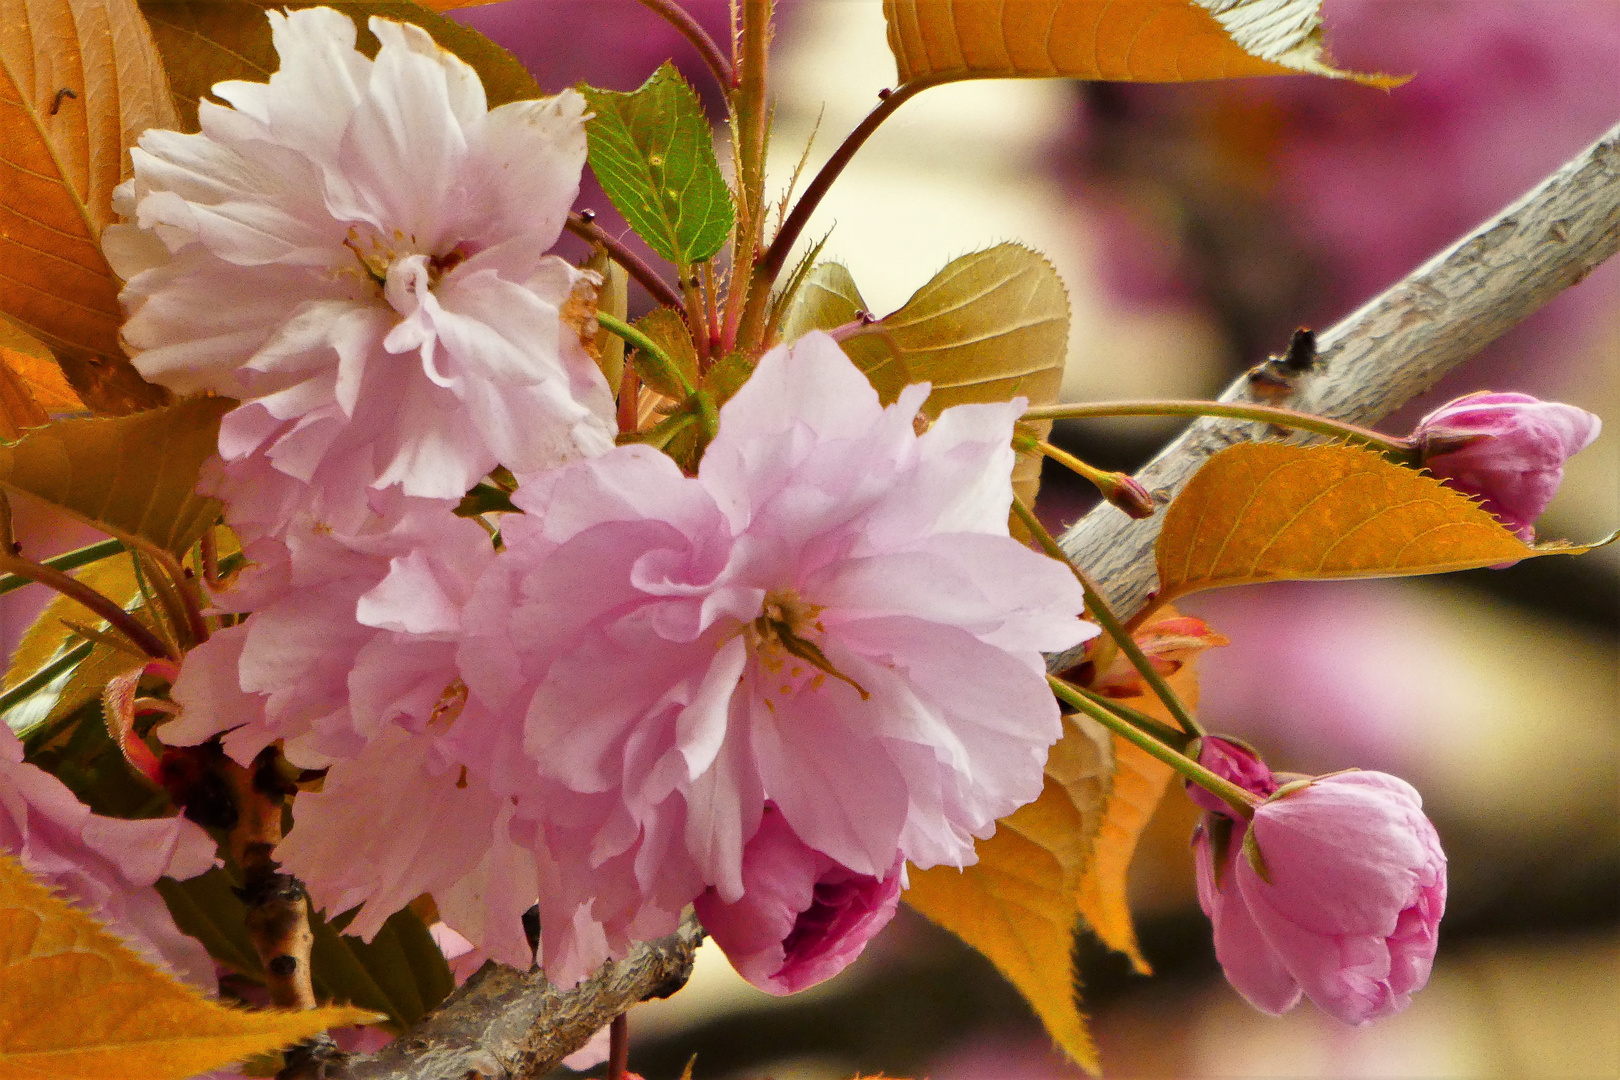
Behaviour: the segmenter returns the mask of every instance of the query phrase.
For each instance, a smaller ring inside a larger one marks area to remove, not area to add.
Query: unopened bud
[[[1099,488],[1107,501],[1134,519],[1145,519],[1151,517],[1157,510],[1152,496],[1144,486],[1133,477],[1123,473],[1108,474],[1107,482],[1099,484]]]

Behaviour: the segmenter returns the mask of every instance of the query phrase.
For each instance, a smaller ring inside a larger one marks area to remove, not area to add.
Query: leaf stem
[[[624,363],[616,403],[616,421],[620,434],[630,434],[639,430],[639,401],[641,384],[639,374],[632,363]]]
[[[612,238],[591,219],[579,213],[570,213],[566,225],[569,231],[590,243],[601,246],[614,261],[619,263],[657,303],[685,313],[683,302],[670,285],[666,282],[640,257],[621,242]]]
[[[628,1068],[629,1038],[627,1013],[619,1013],[610,1023],[610,1047],[605,1080],[625,1080]]]
[[[1195,400],[1126,400],[1111,402],[1095,402],[1031,407],[1021,419],[1029,421],[1122,416],[1211,416],[1271,424],[1319,434],[1363,445],[1404,460],[1413,457],[1416,448],[1410,439],[1384,434],[1366,427],[1281,407],[1253,404]]]
[[[1184,752],[1187,745],[1196,737],[1166,724],[1148,714],[1107,697],[1092,689],[1071,683],[1070,687],[1100,707],[1107,709],[1180,752]]]
[[[1059,699],[1090,716],[1114,733],[1130,742],[1220,798],[1245,820],[1253,818],[1254,809],[1262,803],[1258,797],[1215,773],[1119,717],[1110,710],[1092,702],[1064,680],[1048,675],[1048,682]]]
[[[188,578],[182,565],[169,551],[155,546],[142,544],[142,548],[161,568],[172,584],[182,610],[182,614],[194,646],[209,639],[209,631],[202,613],[198,597],[193,590],[194,578]]]
[[[66,572],[115,555],[125,549],[123,542],[116,539],[110,539],[42,560],[41,565]],[[0,576],[0,596],[33,582],[31,578],[14,575]]]
[[[713,38],[693,16],[673,0],[638,0],[646,7],[662,17],[678,30],[696,49],[715,76],[723,91],[730,91],[735,86],[735,78],[730,63]]]
[[[750,334],[763,320],[757,264],[763,240],[765,218],[764,175],[770,116],[768,77],[768,58],[774,0],[737,0],[741,22],[737,39],[736,88],[731,98],[737,181],[737,217],[733,251],[733,268],[726,323],[721,335],[729,346],[754,344]],[[770,280],[765,280],[764,291],[768,300]]]
[[[689,397],[696,391],[690,381],[675,363],[651,338],[635,327],[613,316],[598,311],[597,320],[603,328],[620,337],[639,350],[653,362],[670,381],[680,386],[685,395]]]
[[[822,199],[858,151],[883,122],[925,86],[917,84],[909,84],[884,94],[878,104],[845,139],[808,185],[776,234],[754,271],[753,289],[768,300],[771,287],[786,261],[791,249]],[[764,304],[756,297],[750,297],[750,307]]]
[[[1028,506],[1015,496],[1013,503],[1014,512],[1036,538],[1046,553],[1069,567],[1083,588],[1088,609],[1186,732],[1201,736],[1204,731],[1135,640],[1114,614],[1087,575],[1066,554]]]
[[[159,639],[133,616],[112,600],[58,569],[26,559],[8,549],[0,550],[0,572],[13,574],[45,585],[78,602],[106,621],[150,657],[180,660],[179,654]]]

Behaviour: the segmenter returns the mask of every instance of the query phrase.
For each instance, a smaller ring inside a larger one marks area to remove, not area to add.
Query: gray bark
[[[1533,190],[1318,337],[1318,360],[1300,373],[1273,359],[1238,378],[1219,396],[1222,401],[1278,405],[1363,425],[1374,423],[1433,385],[1439,378],[1586,275],[1620,247],[1620,129],[1618,125]],[[1063,549],[1087,571],[1122,619],[1140,610],[1156,585],[1153,547],[1164,515],[1136,521],[1104,502],[1059,537]],[[1283,434],[1263,424],[1201,417],[1135,475],[1161,505],[1168,503],[1210,456],[1235,443]],[[1055,672],[1075,663],[1077,654],[1053,656],[1048,666]]]

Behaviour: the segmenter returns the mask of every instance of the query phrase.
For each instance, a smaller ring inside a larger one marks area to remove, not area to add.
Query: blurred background
[[[1294,326],[1326,327],[1526,190],[1620,119],[1620,0],[1325,0],[1330,46],[1344,67],[1416,75],[1393,93],[1302,77],[1169,87],[1002,81],[938,87],[907,105],[877,133],[822,206],[805,236],[832,234],[823,256],[845,262],[876,312],[893,310],[952,257],[1012,239],[1044,251],[1067,282],[1074,314],[1064,397],[1213,396],[1241,369],[1284,347]],[[1184,604],[1233,640],[1201,661],[1206,726],[1250,739],[1277,768],[1318,773],[1356,765],[1400,774],[1421,789],[1451,858],[1451,896],[1432,984],[1402,1016],[1357,1030],[1302,1006],[1281,1020],[1256,1014],[1223,982],[1196,899],[1187,844],[1193,808],[1173,791],[1145,836],[1131,879],[1140,937],[1157,974],[1145,979],[1083,934],[1077,941],[1085,1004],[1110,1077],[1558,1078],[1620,1077],[1620,548],[1419,582],[1280,585],[1210,594]],[[906,909],[845,974],[801,996],[775,1000],[747,986],[709,946],[687,990],[631,1012],[632,1067],[650,1080],[673,1080],[694,1053],[698,1080],[832,1080],[860,1073],[945,1080],[1043,1080],[1072,1077],[1015,991],[956,940]],[[1564,489],[1540,524],[1543,536],[1593,540],[1620,525],[1620,260],[1611,261],[1383,426],[1403,432],[1429,407],[1469,389],[1521,390],[1574,403],[1608,418],[1611,431],[1571,463]],[[808,142],[811,173],[894,80],[878,0],[784,0],[774,74],[779,101],[770,167],[784,184]],[[688,46],[634,0],[513,0],[460,13],[519,54],[549,91],[580,81],[631,90],[670,55],[707,94],[710,82]],[[1174,424],[1138,420],[1061,425],[1055,440],[1101,466],[1134,469],[1177,431]],[[1055,526],[1084,514],[1089,493],[1048,470],[1040,511]],[[0,608],[0,644],[9,649],[33,617],[26,589]],[[42,556],[88,540],[42,519],[23,540]],[[684,0],[724,42],[727,0]],[[581,202],[621,229],[588,178]]]
[[[1393,93],[1304,77],[1174,86],[997,81],[938,87],[905,106],[872,138],[805,231],[847,266],[877,313],[895,309],[950,258],[1009,239],[1043,250],[1068,284],[1074,315],[1064,393],[1067,399],[1214,395],[1241,369],[1283,348],[1294,326],[1327,327],[1515,198],[1620,120],[1620,3],[1615,0],[1326,0],[1329,46],[1344,67],[1416,75]],[[1620,1061],[1620,549],[1426,581],[1282,585],[1208,594],[1184,605],[1233,639],[1201,661],[1206,725],[1251,739],[1277,768],[1318,772],[1353,766],[1396,772],[1420,788],[1451,856],[1451,898],[1432,984],[1402,1016],[1362,1029],[1347,1028],[1303,1005],[1282,1020],[1256,1014],[1223,982],[1194,893],[1187,844],[1192,807],[1172,791],[1145,838],[1131,882],[1141,938],[1157,974],[1145,979],[1084,935],[1078,941],[1085,1001],[1108,1075],[1119,1077],[1618,1077]],[[632,1067],[651,1080],[673,1080],[694,1052],[698,1079],[831,1080],[857,1072],[952,1080],[1040,1080],[1070,1076],[1027,1009],[987,963],[917,916],[905,911],[848,972],[810,992],[780,1001],[749,988],[710,947],[685,992],[631,1012]],[[1611,420],[1611,431],[1576,459],[1541,529],[1543,536],[1595,539],[1620,525],[1620,261],[1615,259],[1383,426],[1403,433],[1427,408],[1469,389],[1521,390],[1579,405]],[[878,0],[799,0],[782,4],[771,170],[784,184],[810,141],[809,176],[895,79]],[[709,82],[687,45],[632,0],[513,0],[463,14],[519,54],[550,91],[580,80],[630,90],[671,55],[700,89]],[[1101,466],[1133,469],[1176,431],[1176,425],[1137,420],[1061,426],[1057,440]],[[1056,526],[1085,512],[1088,492],[1048,469],[1041,511]],[[686,0],[724,42],[726,0]],[[606,212],[606,200],[588,188],[581,203]]]

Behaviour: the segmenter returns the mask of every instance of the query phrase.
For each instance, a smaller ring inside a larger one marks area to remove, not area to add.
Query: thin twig
[[[684,303],[671,286],[666,282],[634,252],[602,230],[594,221],[578,213],[571,213],[568,218],[566,228],[589,243],[600,245],[614,261],[619,263],[648,293],[660,305],[674,308],[684,314]]]
[[[1619,124],[1540,185],[1318,337],[1318,359],[1302,371],[1271,362],[1236,380],[1221,396],[1222,401],[1276,405],[1358,424],[1372,424],[1432,386],[1439,378],[1583,277],[1620,248],[1620,128]],[[1098,581],[1116,611],[1130,618],[1143,606],[1155,584],[1154,546],[1162,517],[1137,522],[1103,504],[1069,529],[1060,540],[1063,549]],[[1267,426],[1200,418],[1135,475],[1160,503],[1170,500],[1210,456],[1235,443],[1267,436]],[[1077,651],[1049,657],[1049,670],[1061,671],[1078,661]]]
[[[678,30],[697,50],[715,76],[723,91],[730,91],[735,82],[730,63],[715,41],[694,17],[673,0],[638,0],[642,4],[662,17]]]
[[[1364,445],[1385,454],[1410,455],[1416,448],[1410,439],[1388,435],[1368,428],[1297,411],[1258,403],[1237,403],[1222,401],[1176,400],[1124,400],[1118,401],[1071,403],[1033,407],[1027,410],[1022,419],[1029,421],[1107,417],[1150,416],[1222,417],[1252,422],[1262,422]]]
[[[772,285],[781,271],[794,244],[823,198],[858,151],[883,122],[924,86],[908,85],[885,94],[876,106],[846,138],[807,186],[756,267],[753,288],[768,297]],[[750,297],[750,307],[760,302]]]
[[[774,273],[762,279],[757,263],[764,243],[764,225],[768,213],[765,201],[765,163],[771,115],[768,79],[768,58],[774,0],[740,0],[739,12],[741,20],[737,40],[737,86],[731,98],[738,209],[733,248],[733,271],[723,338],[728,346],[755,344],[764,319]]]
[[[124,543],[116,539],[110,539],[42,560],[39,564],[66,572],[115,555],[125,550]],[[13,575],[0,577],[0,596],[32,583],[32,579]]]

